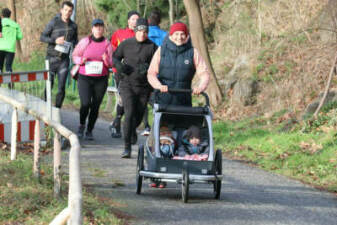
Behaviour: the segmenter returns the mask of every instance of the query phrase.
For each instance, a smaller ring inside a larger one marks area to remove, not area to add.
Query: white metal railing
[[[12,91],[4,88],[0,88],[0,100],[13,106],[11,137],[11,160],[15,160],[16,156],[18,111],[24,112],[34,117],[35,121],[34,150],[34,157],[33,172],[35,176],[39,178],[40,174],[39,150],[40,146],[40,121],[42,121],[54,130],[54,177],[54,194],[56,197],[60,195],[61,181],[60,171],[61,165],[61,150],[60,137],[62,136],[69,140],[71,148],[69,154],[69,182],[68,203],[68,207],[58,214],[50,224],[55,225],[64,224],[68,221],[68,224],[82,224],[82,190],[80,172],[80,144],[77,135],[65,127],[60,122],[59,109],[50,110],[50,99],[47,103],[41,100],[41,103],[37,108],[28,105],[27,102],[21,102],[14,96]],[[48,110],[41,110],[41,104],[44,105]],[[47,84],[47,88],[51,86]],[[50,93],[50,89],[46,91]],[[53,114],[55,115],[54,117],[50,116]]]

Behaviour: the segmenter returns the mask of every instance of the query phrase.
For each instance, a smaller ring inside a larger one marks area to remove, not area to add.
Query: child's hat
[[[191,125],[193,126],[190,126],[186,132],[185,136],[187,139],[196,138],[200,139],[200,130],[197,126]]]

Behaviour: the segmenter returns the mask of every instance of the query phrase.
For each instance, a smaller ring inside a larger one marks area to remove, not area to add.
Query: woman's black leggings
[[[88,132],[91,132],[93,129],[99,113],[99,108],[107,89],[108,83],[108,76],[92,77],[79,74],[78,81],[78,87],[81,105],[80,108],[80,124],[84,126],[89,113],[87,129]]]

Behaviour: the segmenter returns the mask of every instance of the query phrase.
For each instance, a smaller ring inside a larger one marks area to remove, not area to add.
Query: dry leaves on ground
[[[310,142],[306,142],[302,141],[300,144],[300,148],[305,152],[312,155],[319,152],[319,151],[323,149],[323,148],[322,144],[319,144],[315,143],[312,139]]]

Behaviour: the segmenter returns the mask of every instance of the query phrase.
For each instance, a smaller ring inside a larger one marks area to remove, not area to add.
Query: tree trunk
[[[16,12],[16,5],[15,0],[11,0],[9,2],[10,4],[10,8],[12,12],[12,18],[15,20],[13,21],[17,21]],[[22,48],[21,43],[19,40],[17,43],[17,54],[20,59],[22,56]]]
[[[170,25],[172,25],[174,21],[174,7],[173,0],[169,0],[169,13]]]
[[[190,28],[190,31],[193,44],[194,47],[199,50],[200,53],[204,59],[207,65],[211,75],[210,83],[206,91],[210,97],[210,101],[213,107],[217,106],[222,100],[222,94],[213,69],[209,55],[205,37],[204,32],[203,25],[200,8],[199,4],[199,0],[184,0],[184,4],[188,15]]]
[[[123,0],[124,5],[129,9],[127,10],[131,10],[131,6],[128,4],[126,0]],[[137,3],[137,5],[138,5],[138,4]]]
[[[140,0],[137,0],[137,10],[140,14]]]
[[[147,10],[148,6],[148,2],[149,1],[145,0],[144,10],[143,14],[143,18],[146,18]]]
[[[325,101],[331,85],[331,82],[333,74],[336,73],[337,54],[337,53],[336,53],[334,61],[331,67],[328,79],[323,96],[321,100],[320,101],[319,105],[313,115],[314,119],[317,119],[318,114]]]

